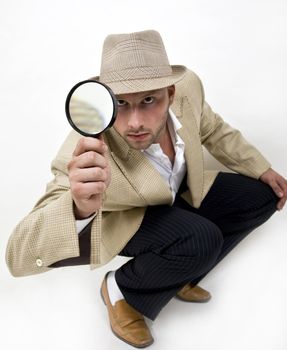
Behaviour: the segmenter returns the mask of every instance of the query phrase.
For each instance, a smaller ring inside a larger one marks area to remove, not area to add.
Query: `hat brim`
[[[105,84],[112,90],[115,95],[133,93],[148,91],[155,90],[170,86],[180,81],[185,75],[187,71],[187,67],[180,65],[172,65],[172,74],[168,76],[158,78],[134,79],[128,79],[123,81],[107,82],[101,80],[99,76],[93,77],[92,79],[99,81]]]

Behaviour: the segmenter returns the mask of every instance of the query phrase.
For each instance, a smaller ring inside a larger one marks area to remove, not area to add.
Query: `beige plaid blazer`
[[[139,228],[147,206],[172,203],[172,194],[166,183],[141,152],[130,148],[112,127],[104,136],[109,149],[109,160],[111,165],[112,179],[104,197],[102,209],[93,221],[91,232],[91,269],[105,264],[118,254]],[[251,145],[242,137],[241,133],[224,122],[220,116],[214,113],[205,100],[201,80],[190,70],[176,86],[176,94],[172,109],[182,125],[178,133],[185,143],[185,157],[187,165],[187,179],[189,190],[181,196],[193,206],[198,208],[217,175],[217,171],[206,171],[204,167],[202,146],[205,146],[212,155],[231,170],[257,179],[270,167],[270,163]],[[40,273],[50,270],[49,265],[63,259],[79,256],[79,247],[73,212],[73,203],[69,187],[67,164],[80,137],[76,132],[72,131],[63,144],[52,164],[53,181],[49,183],[45,194],[36,204],[33,210],[17,225],[8,242],[6,254],[7,266],[14,277]]]

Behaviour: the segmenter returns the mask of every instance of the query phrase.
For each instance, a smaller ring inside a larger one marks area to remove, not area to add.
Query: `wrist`
[[[89,212],[83,211],[78,208],[74,202],[73,208],[74,214],[76,220],[83,220],[88,218],[92,216],[97,213],[97,211]]]

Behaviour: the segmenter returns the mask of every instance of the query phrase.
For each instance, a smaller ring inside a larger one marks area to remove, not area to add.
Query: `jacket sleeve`
[[[37,203],[32,211],[17,225],[9,239],[6,251],[6,263],[12,275],[16,277],[40,273],[50,270],[48,266],[60,260],[72,257],[79,256],[79,248],[78,237],[73,210],[73,202],[68,184],[66,170],[66,160],[58,157],[52,164],[52,171],[54,175],[54,180],[47,185],[47,189],[45,194]]]
[[[200,122],[200,126],[201,142],[214,157],[223,164],[235,172],[258,179],[263,173],[271,167],[271,165],[256,148],[247,141],[242,135],[240,131],[232,127],[222,119],[219,115],[214,112],[205,100],[202,86],[201,84],[203,98],[202,103],[202,110]]]

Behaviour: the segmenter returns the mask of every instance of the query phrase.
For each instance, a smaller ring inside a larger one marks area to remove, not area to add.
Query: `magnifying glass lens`
[[[111,90],[105,85],[93,80],[86,80],[75,85],[69,93],[66,102],[66,114],[69,122],[75,130],[85,136],[89,136],[96,137],[106,129],[112,125],[115,119],[117,112],[117,102],[115,97]]]

